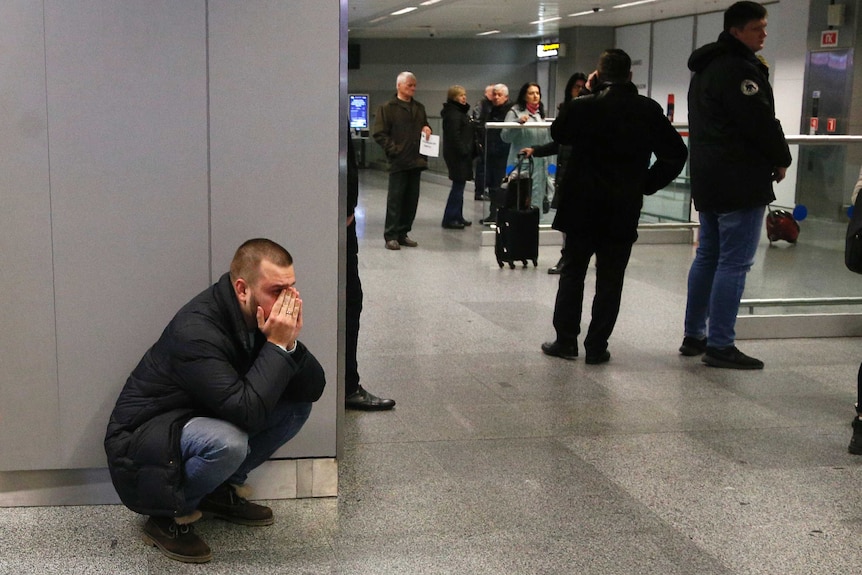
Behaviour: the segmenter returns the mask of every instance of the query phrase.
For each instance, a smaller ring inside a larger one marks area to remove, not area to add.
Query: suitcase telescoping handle
[[[527,156],[527,154],[523,152],[519,152],[517,155],[517,163],[515,169],[519,175],[523,174],[522,166],[525,162],[528,166],[528,170],[527,174],[532,178],[534,165],[532,156]]]

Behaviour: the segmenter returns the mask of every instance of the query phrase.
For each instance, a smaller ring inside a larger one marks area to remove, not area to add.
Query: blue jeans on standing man
[[[183,428],[180,441],[186,479],[184,488],[186,499],[186,514],[196,509],[203,498],[225,482],[240,485],[245,483],[248,473],[271,457],[277,450],[297,434],[308,418],[312,407],[312,403],[296,403],[280,401],[267,421],[264,428],[251,436],[245,431],[227,421],[208,417],[194,417]]]
[[[699,212],[700,223],[699,244],[688,277],[688,290],[684,335],[700,339],[707,337],[709,347],[726,348],[735,345],[735,324],[747,274],[752,266],[761,235],[765,206],[723,213],[711,212]]]

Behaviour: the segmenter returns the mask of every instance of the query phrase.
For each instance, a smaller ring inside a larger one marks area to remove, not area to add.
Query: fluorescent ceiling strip
[[[442,0],[427,0],[425,1],[420,3],[421,6],[427,6],[435,4],[441,1]]]
[[[500,33],[500,31],[498,30],[490,30],[492,31],[481,32],[483,33],[478,33],[477,36],[482,36],[496,34]]]
[[[554,21],[561,20],[561,17],[551,17],[553,18],[542,19],[535,21],[529,23],[531,24],[541,24]]]
[[[625,8],[645,4],[654,2],[657,0],[637,0],[635,1],[626,3],[618,5],[611,7],[614,9]]]
[[[578,17],[593,14],[598,12],[603,11],[603,9],[600,9],[596,10],[591,10],[574,13],[568,15],[568,17]]]
[[[411,12],[417,9],[418,8],[414,6],[412,7],[408,7],[391,13],[390,15],[394,16],[401,15]]]

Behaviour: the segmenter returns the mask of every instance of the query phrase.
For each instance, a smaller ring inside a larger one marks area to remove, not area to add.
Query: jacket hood
[[[704,69],[716,58],[725,54],[734,54],[748,58],[754,58],[754,53],[744,44],[735,38],[727,32],[722,32],[717,41],[703,46],[695,50],[691,55],[688,61],[688,68],[694,72],[700,72]]]

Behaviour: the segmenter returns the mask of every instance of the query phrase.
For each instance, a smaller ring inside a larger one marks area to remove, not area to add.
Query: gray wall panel
[[[210,0],[210,59],[212,239],[214,277],[226,271],[236,246],[250,237],[266,236],[284,245],[294,256],[298,288],[302,295],[305,324],[300,339],[314,352],[327,372],[328,387],[302,431],[279,455],[286,456],[334,456],[336,424],[338,280],[338,232],[345,222],[339,221],[338,189],[339,135],[347,128],[339,125],[339,28],[340,4],[337,0],[293,2]]]
[[[204,0],[132,2],[48,0],[46,4],[47,75],[56,276],[57,326],[62,455],[54,467],[97,467],[105,464],[101,443],[109,413],[124,380],[179,306],[209,284],[206,124],[206,36]]]
[[[3,48],[0,52],[0,110],[0,188],[2,195],[0,214],[0,286],[4,294],[0,315],[0,374],[0,470],[31,469],[52,464],[58,451],[57,438],[59,434],[54,312],[47,132],[42,3],[19,0],[0,4],[0,35],[3,39]]]

